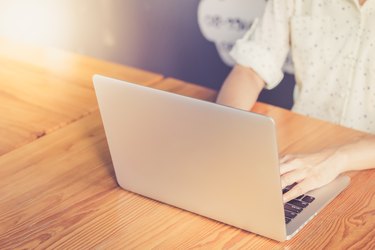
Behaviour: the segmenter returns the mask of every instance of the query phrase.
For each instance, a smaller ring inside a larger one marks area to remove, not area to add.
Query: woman
[[[256,21],[247,34],[235,44],[231,54],[237,63],[225,81],[217,99],[218,103],[241,109],[248,110],[253,106],[260,92],[264,87],[270,89],[278,85],[283,76],[281,69],[290,48],[292,52],[295,70],[296,84],[293,111],[373,134],[375,134],[375,0],[269,0],[259,26]],[[322,150],[314,154],[302,155],[286,155],[280,161],[282,187],[298,182],[296,186],[284,195],[285,202],[311,190],[329,183],[341,173],[347,171],[375,168],[375,136],[370,135],[352,143]]]

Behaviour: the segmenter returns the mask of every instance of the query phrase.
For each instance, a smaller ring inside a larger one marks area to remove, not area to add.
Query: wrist
[[[337,164],[336,168],[338,169],[338,173],[340,174],[344,172],[350,171],[349,156],[348,152],[347,151],[344,147],[341,147],[337,149],[334,154],[336,159],[337,159]]]

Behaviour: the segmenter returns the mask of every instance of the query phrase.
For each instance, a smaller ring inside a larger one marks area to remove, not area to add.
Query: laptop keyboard
[[[315,200],[315,198],[311,196],[307,195],[302,195],[288,202],[284,205],[285,217],[285,223],[287,224],[293,219],[300,213],[311,203]],[[287,192],[294,187],[297,183],[295,183],[289,186],[288,186],[283,189],[283,194]]]

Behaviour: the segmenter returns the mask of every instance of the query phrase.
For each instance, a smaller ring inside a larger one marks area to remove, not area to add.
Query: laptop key
[[[292,204],[287,203],[284,205],[284,209],[297,213],[300,213],[302,210],[302,208],[294,205]]]
[[[305,195],[301,195],[296,198],[295,199],[301,200],[304,196]]]
[[[285,217],[291,218],[292,219],[296,217],[297,215],[298,214],[287,210],[285,210]]]
[[[292,220],[290,218],[285,217],[285,223],[287,224]]]
[[[297,185],[297,183],[293,183],[293,184],[286,186],[282,191],[283,194],[287,192],[291,189],[296,185]]]
[[[283,195],[284,194],[289,191],[290,191],[291,188],[288,186],[289,187],[285,187],[282,191]]]
[[[307,202],[294,199],[294,200],[289,201],[288,203],[299,207],[302,208],[304,208],[308,206],[310,204],[308,203]]]
[[[306,203],[310,203],[314,201],[316,199],[314,197],[306,195],[302,200],[303,201],[308,202]]]

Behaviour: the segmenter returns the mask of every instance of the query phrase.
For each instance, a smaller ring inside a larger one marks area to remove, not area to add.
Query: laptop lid
[[[93,80],[118,184],[125,189],[168,204],[280,241],[286,240],[286,231],[281,189],[275,128],[273,120],[268,117],[227,107],[212,103],[96,75]]]

